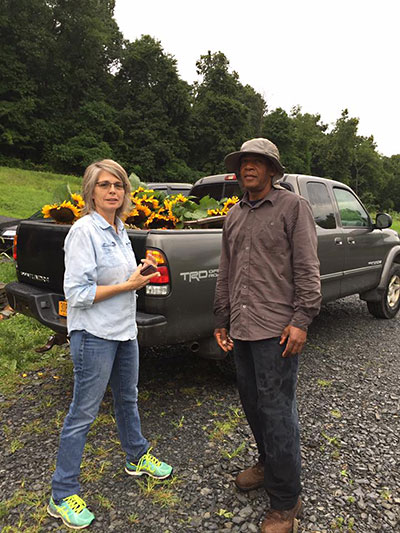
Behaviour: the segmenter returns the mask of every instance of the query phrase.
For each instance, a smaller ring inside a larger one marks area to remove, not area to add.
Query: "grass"
[[[18,218],[26,218],[42,208],[46,204],[66,198],[66,186],[68,183],[72,190],[76,192],[80,189],[82,179],[75,176],[64,175],[45,172],[31,171],[13,168],[4,167],[0,167],[0,215]]]
[[[391,214],[393,221],[391,228],[398,232],[400,235],[400,213],[393,212],[389,213]]]
[[[15,262],[4,254],[0,256],[0,283],[8,283],[12,281],[16,281],[16,275]]]

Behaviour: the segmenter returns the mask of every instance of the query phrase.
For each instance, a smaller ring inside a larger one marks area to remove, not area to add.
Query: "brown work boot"
[[[299,497],[297,504],[292,509],[280,511],[281,510],[270,509],[267,513],[267,515],[262,524],[261,529],[261,533],[298,533],[298,522],[297,518],[302,514],[302,502]]]
[[[257,464],[239,473],[235,480],[236,486],[242,491],[248,491],[260,488],[264,486],[264,465],[259,462]]]

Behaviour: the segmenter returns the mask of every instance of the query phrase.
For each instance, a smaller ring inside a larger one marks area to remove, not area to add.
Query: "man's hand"
[[[226,328],[218,328],[214,330],[214,336],[217,342],[221,349],[225,352],[231,351],[232,350],[234,345],[233,341],[230,337]]]
[[[280,342],[281,346],[287,339],[287,345],[281,357],[290,357],[301,353],[307,338],[307,332],[301,329],[294,326],[287,325],[282,333]]]

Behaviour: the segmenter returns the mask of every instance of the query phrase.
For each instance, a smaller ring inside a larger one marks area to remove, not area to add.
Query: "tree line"
[[[304,114],[299,106],[288,112],[282,109],[269,110],[267,101],[250,86],[241,84],[238,74],[230,69],[228,58],[221,52],[206,52],[196,63],[199,81],[190,85],[179,77],[176,59],[164,51],[160,41],[146,35],[132,42],[124,39],[114,18],[114,0],[0,0],[0,164],[78,174],[95,159],[112,158],[120,162],[129,172],[134,171],[144,181],[194,181],[198,176],[224,172],[223,159],[226,154],[239,148],[243,140],[263,135],[277,144],[288,172],[318,175],[339,180],[352,186],[369,207],[400,210],[400,155],[385,157],[378,153],[373,137],[358,135],[358,120],[344,110],[330,131],[320,115]]]

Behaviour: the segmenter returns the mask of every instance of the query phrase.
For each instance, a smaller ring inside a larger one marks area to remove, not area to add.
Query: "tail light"
[[[15,234],[13,241],[13,258],[16,262],[17,260],[17,234]]]
[[[156,260],[158,272],[160,273],[160,276],[152,279],[146,286],[146,295],[157,296],[165,296],[169,294],[170,290],[170,276],[168,264],[167,260],[165,256],[161,251],[153,249],[146,249],[146,258],[152,256]]]

